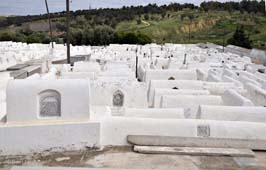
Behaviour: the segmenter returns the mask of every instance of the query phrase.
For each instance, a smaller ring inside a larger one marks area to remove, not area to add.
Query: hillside
[[[138,31],[143,33],[151,37],[153,42],[160,43],[170,42],[175,43],[192,43],[207,42],[211,42],[219,44],[223,44],[223,38],[225,38],[225,42],[232,36],[238,24],[244,25],[246,32],[250,37],[253,42],[253,46],[259,48],[266,49],[266,17],[261,15],[253,15],[246,13],[241,13],[238,11],[231,13],[223,11],[211,11],[207,13],[197,10],[183,10],[185,11],[175,12],[169,13],[169,17],[163,18],[157,15],[152,15],[149,20],[145,20],[146,25],[145,23],[138,24],[137,21],[123,22],[119,23],[116,29],[119,32],[125,32]],[[182,19],[182,15],[187,15],[189,14],[193,14],[195,18],[191,21],[187,18]]]
[[[261,49],[266,49],[266,17],[263,11],[262,1],[254,5],[254,2],[245,5],[248,1],[243,1],[239,4],[234,2],[224,3],[209,2],[209,4],[204,3],[199,7],[192,4],[171,4],[167,6],[159,6],[152,4],[147,6],[131,7],[124,7],[120,9],[96,9],[72,12],[71,29],[71,42],[75,45],[106,45],[110,43],[138,43],[143,44],[152,42],[157,43],[188,43],[211,42],[219,44],[227,43],[227,40],[232,37],[238,25],[243,25],[246,33],[252,41],[252,46]],[[38,16],[10,17],[0,17],[0,40],[7,40],[20,41],[30,43],[38,42],[43,43],[49,43],[49,29],[46,15]],[[59,43],[63,43],[65,39],[65,12],[52,14],[52,20],[54,40]],[[225,10],[230,4],[231,8]]]

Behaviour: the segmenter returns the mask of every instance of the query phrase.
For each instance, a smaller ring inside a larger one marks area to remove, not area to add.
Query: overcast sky
[[[100,7],[104,8],[108,7],[117,8],[122,6],[139,5],[145,5],[151,3],[156,3],[160,5],[164,4],[168,4],[172,2],[186,3],[194,3],[198,5],[205,0],[69,0],[73,2],[71,2],[71,10],[85,9],[89,9],[90,5],[93,8],[100,8]],[[0,0],[0,15],[24,15],[37,14],[41,14],[46,12],[45,5],[45,0]],[[65,0],[48,0],[49,6],[51,12],[57,12],[65,10]],[[220,0],[222,2],[227,1],[229,0]]]

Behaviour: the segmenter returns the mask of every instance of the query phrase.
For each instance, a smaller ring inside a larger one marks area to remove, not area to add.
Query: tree
[[[141,23],[141,19],[137,19],[137,24],[140,25]]]
[[[76,45],[82,45],[83,34],[83,30],[82,29],[78,29],[79,28],[75,29],[71,29],[70,34],[71,44]]]
[[[83,37],[82,42],[84,45],[94,45],[94,37],[95,39],[94,34],[94,30],[90,28],[86,28],[83,33]]]
[[[34,34],[29,35],[26,39],[26,42],[29,43],[41,43],[42,40],[41,39],[38,35],[34,33]]]
[[[252,47],[252,42],[249,38],[245,33],[244,26],[242,25],[237,27],[235,32],[233,36],[233,37],[228,40],[228,44],[236,45],[237,46],[246,48],[251,49]]]
[[[95,44],[93,45],[108,45],[113,42],[115,32],[114,29],[109,26],[97,26],[96,28],[95,26],[94,33],[94,42]]]
[[[7,32],[3,32],[0,36],[0,41],[13,41],[15,37],[15,34],[13,32],[5,31]]]
[[[150,37],[146,35],[139,32],[138,33],[130,32],[128,33],[116,33],[114,43],[123,44],[138,44],[143,45],[152,43],[152,41]]]
[[[144,17],[145,20],[149,20],[150,19],[149,14],[145,14]]]

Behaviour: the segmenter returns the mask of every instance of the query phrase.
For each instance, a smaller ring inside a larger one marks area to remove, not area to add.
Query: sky
[[[171,2],[185,3],[185,2],[189,3],[193,3],[199,5],[203,0],[70,0],[71,2],[70,7],[71,5],[71,10],[85,9],[89,9],[90,5],[93,8],[104,8],[108,7],[113,8],[118,8],[123,6],[140,5],[145,5],[151,3],[156,3],[159,5],[172,3]],[[26,15],[41,14],[46,13],[45,2],[45,0],[0,0],[0,15]],[[48,0],[49,7],[51,12],[57,12],[64,11],[65,9],[65,0]],[[223,2],[227,0],[219,0]]]

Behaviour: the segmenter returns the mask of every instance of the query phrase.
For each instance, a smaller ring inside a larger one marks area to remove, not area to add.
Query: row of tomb
[[[127,135],[146,135],[211,138],[250,140],[250,149],[258,149],[265,150],[266,147],[256,143],[257,140],[266,140],[266,110],[266,77],[264,65],[253,64],[250,57],[221,51],[215,48],[202,48],[195,45],[187,45],[171,44],[161,45],[151,44],[146,46],[130,45],[112,45],[105,47],[74,47],[86,55],[86,61],[76,62],[72,65],[62,64],[51,64],[52,56],[44,56],[40,74],[36,73],[25,78],[12,80],[8,71],[1,73],[1,82],[0,147],[0,155],[19,154],[24,154],[51,149],[61,149],[66,150],[81,149],[85,147],[97,147],[109,145],[128,145]],[[5,51],[9,51],[11,47],[21,48],[22,44],[5,43]],[[62,45],[55,45],[54,51],[59,51],[64,54]],[[42,45],[36,45],[32,50],[39,54]],[[18,146],[17,141],[22,141]]]

